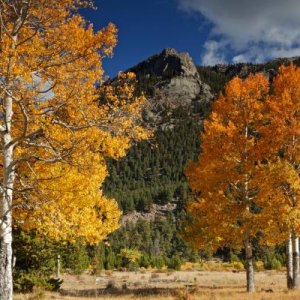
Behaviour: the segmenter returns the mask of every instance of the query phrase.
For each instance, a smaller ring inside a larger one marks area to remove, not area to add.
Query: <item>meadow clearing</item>
[[[135,299],[148,300],[152,299],[163,300],[190,300],[197,299],[201,300],[210,299],[217,300],[221,299],[232,300],[247,300],[258,299],[263,300],[274,299],[278,300],[281,299],[296,300],[300,299],[300,291],[288,291],[286,288],[286,279],[284,271],[261,271],[256,273],[256,284],[257,292],[253,293],[245,293],[245,271],[169,271],[147,271],[143,270],[134,272],[104,271],[97,275],[63,275],[64,282],[59,293],[48,293],[37,289],[33,294],[22,295],[20,294],[14,296],[14,300],[56,300],[60,299],[63,300],[104,299],[115,299],[120,300]]]

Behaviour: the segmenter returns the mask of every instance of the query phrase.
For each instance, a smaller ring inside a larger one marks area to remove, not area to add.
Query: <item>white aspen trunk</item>
[[[289,238],[287,242],[286,249],[287,255],[287,259],[286,263],[287,267],[287,287],[288,289],[292,289],[293,287],[293,254],[292,243],[291,234],[289,234]]]
[[[292,241],[293,259],[293,289],[298,289],[299,287],[299,240],[295,232],[293,232],[292,235]]]
[[[248,238],[246,238],[245,241],[245,247],[246,269],[247,287],[247,292],[254,292],[255,290],[254,274],[253,257],[252,245]]]
[[[12,110],[12,98],[6,97],[4,100],[5,116],[6,130],[3,136],[3,179],[2,196],[0,208],[1,223],[0,230],[0,290],[1,300],[12,300],[13,294],[12,265],[12,202],[14,182],[15,177],[14,168],[12,167],[13,157],[13,146],[11,143],[12,139],[11,132],[11,123],[13,111]]]

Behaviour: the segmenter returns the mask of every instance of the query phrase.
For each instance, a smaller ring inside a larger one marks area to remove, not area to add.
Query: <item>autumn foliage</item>
[[[202,244],[203,246],[209,244],[214,250],[220,246],[230,245],[234,247],[243,247],[245,237],[252,239],[261,227],[257,219],[258,215],[255,208],[255,200],[257,184],[254,180],[256,173],[256,162],[263,157],[263,152],[259,149],[260,143],[257,130],[263,123],[263,101],[267,96],[269,88],[268,81],[262,74],[252,75],[246,80],[236,78],[227,84],[224,94],[214,102],[210,119],[205,122],[204,131],[201,135],[201,152],[198,162],[190,164],[187,174],[191,188],[197,196],[197,200],[191,202],[188,208],[191,214],[196,217],[197,227],[201,231],[195,230],[191,231],[187,238],[197,245]]]
[[[188,241],[197,248],[201,248],[215,250],[220,247],[228,247],[236,249],[244,248],[247,270],[247,287],[248,291],[254,290],[254,284],[252,260],[252,244],[254,239],[259,237],[259,242],[271,245],[286,242],[290,235],[294,241],[299,233],[299,190],[300,186],[298,169],[299,161],[299,128],[300,70],[293,65],[286,67],[281,67],[278,74],[272,83],[262,74],[251,75],[245,79],[235,78],[228,83],[223,94],[214,102],[210,118],[204,123],[204,130],[200,137],[201,143],[201,153],[197,162],[191,163],[186,172],[195,198],[188,204],[188,209],[194,220],[185,227],[185,236]],[[248,286],[253,281],[252,287]]]
[[[134,93],[135,79],[134,74],[120,75],[112,87],[103,84],[102,58],[111,55],[117,40],[117,29],[112,23],[96,33],[92,25],[78,14],[78,9],[85,7],[93,7],[92,1],[76,0],[46,0],[39,1],[19,0],[15,1],[1,1],[0,6],[0,107],[1,157],[2,161],[1,184],[2,197],[0,208],[0,258],[0,294],[6,299],[12,299],[11,259],[12,224],[28,229],[36,228],[39,233],[57,239],[73,240],[78,236],[89,242],[95,243],[117,228],[120,214],[115,201],[106,198],[99,188],[107,175],[105,157],[117,158],[125,154],[132,141],[147,137],[148,133],[139,125],[140,115],[145,98]]]
[[[16,224],[27,229],[35,229],[40,233],[55,239],[73,240],[77,237],[81,237],[90,243],[94,243],[102,239],[109,233],[118,228],[120,212],[115,201],[104,196],[99,188],[107,175],[105,157],[111,157],[116,159],[125,155],[131,141],[147,137],[148,133],[138,125],[138,118],[144,102],[144,98],[134,96],[135,76],[129,73],[120,75],[113,88],[108,85],[103,86],[96,92],[91,101],[86,100],[77,106],[69,106],[65,105],[54,114],[47,115],[42,130],[42,136],[31,142],[32,147],[28,147],[25,141],[24,147],[19,147],[18,154],[20,160],[18,178],[15,184],[21,188],[15,191],[16,203],[14,213]],[[51,148],[37,148],[46,139],[62,148],[55,154],[62,156],[56,157]],[[107,100],[99,105],[99,94]],[[22,161],[22,157],[28,157],[29,153],[36,157]],[[65,119],[61,121],[60,112]],[[24,192],[21,187],[28,187]],[[45,104],[49,105],[50,100]]]

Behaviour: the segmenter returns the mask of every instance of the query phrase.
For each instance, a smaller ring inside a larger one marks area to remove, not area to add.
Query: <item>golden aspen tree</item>
[[[219,247],[244,248],[245,252],[247,283],[247,291],[255,291],[252,249],[252,241],[261,230],[259,208],[256,203],[258,187],[256,182],[257,162],[264,158],[266,149],[262,148],[259,130],[264,124],[263,112],[265,99],[269,92],[269,81],[262,74],[251,75],[246,79],[235,78],[226,85],[224,93],[214,102],[210,118],[204,122],[204,131],[201,135],[201,152],[198,161],[189,165],[186,172],[190,186],[196,198],[188,204],[187,208],[194,221],[185,225],[184,234],[187,241],[195,247],[214,250]]]
[[[292,289],[297,287],[297,278],[298,274],[297,269],[297,240],[296,238],[300,231],[300,206],[295,195],[299,194],[300,190],[300,180],[298,171],[285,160],[278,157],[273,160],[259,167],[259,177],[265,180],[259,180],[259,193],[257,197],[257,202],[262,210],[264,219],[265,219],[262,240],[266,244],[272,246],[286,242],[287,252],[287,287]]]
[[[297,288],[299,285],[299,247],[298,236],[300,233],[300,203],[299,199],[300,189],[299,173],[300,153],[300,69],[293,65],[281,67],[273,82],[272,93],[267,102],[267,117],[269,124],[263,129],[265,148],[277,149],[278,152],[274,161],[270,160],[268,166],[264,166],[263,172],[268,173],[261,188],[262,192],[260,199],[262,199],[261,206],[268,210],[269,214],[273,216],[273,222],[279,226],[271,227],[269,237],[276,237],[282,241],[287,240],[288,259],[287,263],[288,275],[288,288]],[[292,245],[292,250],[289,252],[290,245]]]
[[[111,86],[102,86],[101,90],[96,89],[103,74],[101,61],[103,57],[110,55],[116,43],[116,28],[112,23],[98,32],[78,14],[78,8],[94,6],[90,0],[3,0],[0,4],[0,121],[2,170],[1,174],[0,235],[0,289],[1,299],[12,300],[12,222],[30,229],[34,228],[55,238],[73,239],[78,235],[90,242],[98,241],[118,226],[119,211],[115,202],[104,197],[99,188],[107,173],[105,165],[105,157],[119,157],[123,155],[133,139],[145,138],[147,134],[139,125],[140,112],[145,98],[134,95],[134,74],[120,75],[119,82]]]

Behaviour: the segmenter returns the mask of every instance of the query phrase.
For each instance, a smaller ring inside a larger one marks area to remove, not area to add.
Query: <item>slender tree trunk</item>
[[[6,232],[0,239],[0,275],[0,299],[3,300],[11,300],[12,298],[13,291],[12,270],[11,259],[12,261],[11,233],[8,228],[4,230],[2,226],[1,230]]]
[[[13,164],[13,149],[11,131],[11,123],[13,111],[12,110],[12,98],[6,97],[4,100],[5,116],[6,130],[3,135],[3,147],[2,151],[3,155],[3,176],[2,197],[0,207],[0,216],[1,220],[0,233],[0,300],[12,300],[13,291],[12,268],[12,202],[14,182],[15,176]]]
[[[299,275],[300,269],[300,256],[299,241],[299,237],[297,233],[296,238],[296,247],[295,247],[298,254],[297,258],[298,256],[297,263],[298,273]]]
[[[247,233],[244,238],[246,265],[247,290],[247,292],[254,292],[255,290],[254,274],[253,257],[252,244],[249,237],[248,233]],[[249,134],[249,132],[248,123],[245,128],[245,140],[246,140],[244,153],[245,155],[245,160],[244,164],[245,168],[245,172],[244,179],[245,177],[244,185],[245,183],[244,190],[244,196],[246,204],[246,209],[249,213],[250,211],[249,196],[249,175],[247,171],[248,154],[247,145],[247,141]]]
[[[292,234],[292,241],[293,259],[293,289],[298,289],[299,287],[299,240],[294,231]]]
[[[255,290],[254,273],[253,260],[252,245],[248,238],[246,238],[245,241],[245,247],[246,265],[246,269],[247,287],[247,292],[254,292]]]
[[[293,254],[292,243],[291,234],[289,234],[289,238],[287,242],[286,249],[287,255],[287,259],[286,264],[287,262],[287,287],[288,289],[292,289],[293,287]]]

